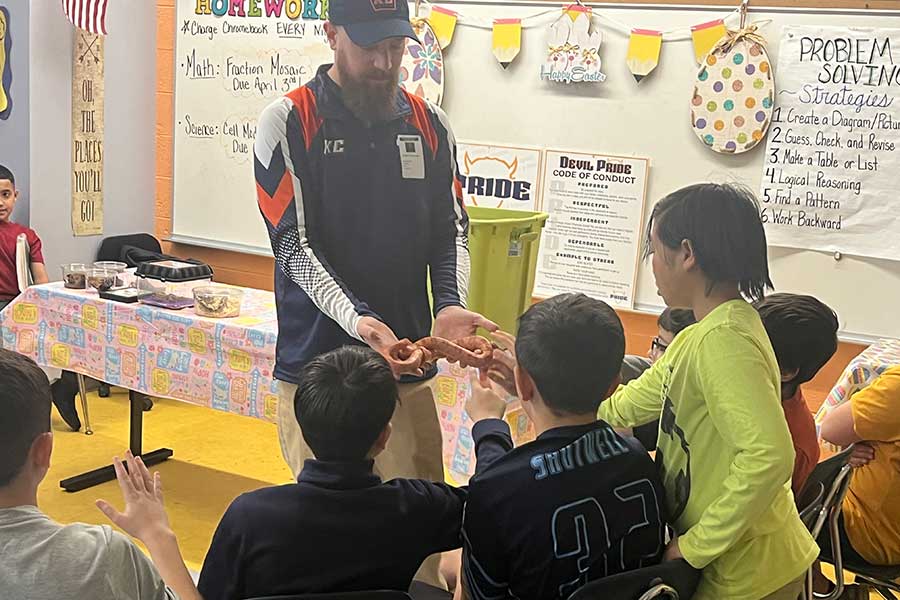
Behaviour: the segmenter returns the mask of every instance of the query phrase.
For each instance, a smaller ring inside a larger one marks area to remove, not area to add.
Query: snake
[[[409,339],[401,340],[390,348],[388,352],[389,360],[402,372],[414,372],[419,369],[428,370],[440,359],[445,359],[452,363],[458,363],[463,367],[488,368],[491,363],[493,354],[493,344],[485,338],[480,336],[469,336],[453,341],[433,336],[429,336],[412,343]]]

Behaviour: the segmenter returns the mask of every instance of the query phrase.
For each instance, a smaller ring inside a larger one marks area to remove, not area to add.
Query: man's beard
[[[348,109],[363,121],[370,123],[388,121],[396,115],[396,102],[399,91],[399,72],[396,77],[388,80],[354,79],[345,75],[342,79],[341,86],[343,100]]]

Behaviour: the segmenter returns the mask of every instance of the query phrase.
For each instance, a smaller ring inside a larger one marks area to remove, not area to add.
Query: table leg
[[[130,416],[129,447],[133,455],[141,457],[143,461],[148,467],[165,461],[173,455],[173,450],[166,448],[158,449],[146,453],[142,452],[143,400],[143,395],[129,390]],[[94,470],[65,479],[60,482],[60,487],[69,492],[76,492],[116,479],[115,472],[112,464]]]
[[[82,407],[82,411],[84,418],[85,435],[93,435],[93,431],[91,425],[89,413],[89,409],[87,399],[86,384],[84,375],[80,374],[76,374],[79,391],[79,395]]]

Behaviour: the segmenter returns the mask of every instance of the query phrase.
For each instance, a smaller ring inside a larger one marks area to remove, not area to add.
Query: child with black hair
[[[396,479],[383,483],[373,470],[375,457],[387,447],[392,432],[391,422],[400,394],[391,368],[383,357],[368,347],[346,346],[314,358],[302,368],[293,408],[303,436],[316,458],[306,460],[296,483],[261,489],[239,496],[229,507],[218,526],[202,569],[198,588],[206,599],[227,600],[294,594],[386,590],[408,591],[418,568],[428,556],[460,547],[460,530],[466,491],[443,484],[422,480]]]
[[[651,341],[651,348],[648,354],[651,362],[656,362],[665,352],[672,343],[677,335],[686,328],[696,323],[696,319],[692,311],[688,309],[667,308],[660,315],[657,321],[658,329],[658,335]]]
[[[680,332],[696,322],[693,312],[688,309],[674,309],[667,306],[657,319],[658,334],[652,339],[650,348],[646,357],[635,355],[626,355],[623,361],[621,374],[623,385],[637,378],[664,354],[666,350]]]
[[[792,488],[796,497],[819,460],[820,450],[814,418],[805,400],[800,386],[811,380],[837,351],[838,318],[834,311],[813,296],[790,294],[774,294],[754,303],[772,344],[781,374],[781,397],[784,414],[792,437],[795,453]]]
[[[666,520],[663,490],[651,459],[635,439],[622,437],[596,416],[598,406],[618,385],[625,344],[622,324],[614,310],[603,302],[580,294],[563,294],[534,305],[520,317],[517,339],[505,338],[510,353],[504,357],[505,376],[502,386],[517,394],[537,433],[537,440],[514,449],[508,425],[502,419],[506,404],[490,382],[473,376],[473,391],[466,409],[472,420],[477,462],[475,476],[471,479],[463,529],[464,546],[462,577],[464,596],[476,600],[515,598],[526,600],[564,600],[588,581],[658,563],[664,549]]]
[[[176,537],[170,527],[163,502],[159,475],[152,476],[139,457],[126,455],[127,472],[121,460],[115,459],[115,469],[127,507],[122,514],[105,501],[97,501],[98,508],[123,530],[142,541],[150,553],[152,561],[127,537],[109,527],[77,523],[64,525],[55,522],[38,508],[37,490],[49,470],[53,448],[53,435],[50,429],[51,393],[46,376],[32,360],[8,350],[0,349],[0,509],[0,596],[5,599],[52,600],[79,599],[156,600],[202,600],[183,561]]]
[[[770,284],[766,240],[757,202],[750,191],[733,185],[699,184],[676,191],[656,204],[648,226],[646,256],[650,257],[658,292],[668,305],[692,309],[699,323],[680,333],[662,357],[643,376],[619,390],[600,406],[599,416],[617,427],[634,427],[661,417],[657,459],[667,495],[669,511],[678,536],[666,550],[666,559],[683,558],[704,573],[694,600],[796,600],[802,591],[804,575],[819,553],[817,546],[799,518],[789,486],[794,460],[792,440],[780,407],[781,378],[776,358],[758,313],[744,298],[760,300]]]

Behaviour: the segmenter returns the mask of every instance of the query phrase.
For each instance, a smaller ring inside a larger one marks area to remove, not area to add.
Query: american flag
[[[62,0],[63,8],[66,15],[71,22],[76,26],[95,34],[107,35],[106,24],[106,16],[107,0]]]

